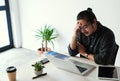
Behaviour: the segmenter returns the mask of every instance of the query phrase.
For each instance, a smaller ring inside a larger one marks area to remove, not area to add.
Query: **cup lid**
[[[11,66],[6,69],[6,71],[9,73],[17,71],[15,70],[17,69],[13,66]]]

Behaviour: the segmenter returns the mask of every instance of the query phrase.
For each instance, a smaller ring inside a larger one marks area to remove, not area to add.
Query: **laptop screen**
[[[69,57],[69,56],[58,53],[53,51],[49,51],[48,54],[49,55],[51,55],[57,58],[65,60],[63,59],[65,59]]]
[[[111,78],[115,79],[118,79],[117,68],[115,67],[111,67],[107,66],[109,67],[105,66],[107,67],[101,66],[99,66],[98,73],[98,77],[107,78],[111,79],[109,78],[113,79]]]

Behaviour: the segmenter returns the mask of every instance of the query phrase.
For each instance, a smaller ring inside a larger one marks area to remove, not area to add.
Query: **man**
[[[98,64],[107,65],[109,64],[114,65],[114,61],[116,56],[115,52],[116,50],[116,45],[114,33],[108,28],[104,26],[98,21],[97,20],[97,19],[94,13],[93,13],[91,8],[87,8],[89,9],[83,11],[78,14],[77,19],[77,23],[75,29],[74,27],[74,32],[72,38],[72,39],[68,47],[68,50],[71,56],[76,56],[74,55],[81,54],[79,55],[93,61]]]

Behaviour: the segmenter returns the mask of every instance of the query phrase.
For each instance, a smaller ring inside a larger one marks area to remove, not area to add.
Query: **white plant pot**
[[[43,72],[43,70],[39,70],[41,71],[35,71],[35,74],[38,75],[42,74]]]

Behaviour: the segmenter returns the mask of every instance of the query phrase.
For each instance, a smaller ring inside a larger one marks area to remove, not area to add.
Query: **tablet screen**
[[[98,77],[104,79],[118,79],[117,70],[117,68],[115,67],[103,66],[99,66],[98,71]]]

